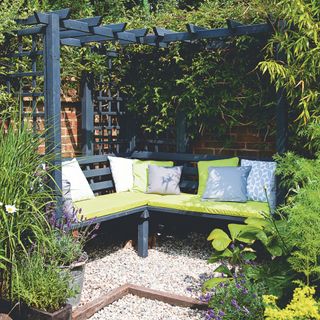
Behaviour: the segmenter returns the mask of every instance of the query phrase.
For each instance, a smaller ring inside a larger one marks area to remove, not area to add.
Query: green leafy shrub
[[[307,285],[320,276],[319,256],[320,248],[320,203],[319,199],[320,189],[320,159],[306,159],[292,153],[288,153],[284,156],[279,158],[278,172],[283,176],[283,183],[289,190],[288,202],[282,209],[288,216],[287,236],[286,240],[290,246],[294,248],[289,261],[293,269],[305,275]]]
[[[67,299],[74,296],[75,292],[68,286],[71,278],[69,273],[58,268],[56,264],[46,264],[44,258],[41,254],[35,253],[28,257],[22,257],[18,262],[14,270],[15,275],[12,287],[12,295],[14,301],[21,301],[28,306],[38,309],[50,312],[56,311],[63,307],[66,303]]]

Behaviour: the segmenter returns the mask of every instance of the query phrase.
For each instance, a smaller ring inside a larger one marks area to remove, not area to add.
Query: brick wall
[[[248,157],[261,158],[268,158],[275,154],[275,136],[264,130],[260,130],[252,126],[249,125],[245,126],[240,126],[232,128],[225,136],[219,137],[213,133],[204,133],[204,135],[192,144],[192,153],[207,154]],[[62,157],[72,157],[81,154],[81,117],[79,103],[63,101],[62,106],[61,124],[62,130]],[[40,152],[44,152],[44,147],[42,144]]]
[[[61,130],[62,152],[62,157],[74,157],[81,153],[81,119],[80,108],[78,104],[74,102],[70,102],[62,101],[61,124]],[[44,154],[44,144],[41,144],[39,151]]]
[[[249,125],[245,126],[239,126],[233,128],[222,138],[212,133],[206,133],[199,139],[193,143],[192,151],[195,153],[222,155],[262,158],[268,158],[275,154],[275,137],[265,130],[260,130],[252,126]]]

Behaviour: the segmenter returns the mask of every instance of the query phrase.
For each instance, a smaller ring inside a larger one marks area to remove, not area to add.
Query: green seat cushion
[[[233,167],[238,166],[239,161],[239,157],[233,157],[233,158],[217,160],[201,161],[198,162],[198,167],[199,181],[198,192],[197,194],[202,196],[205,190],[208,177],[208,171],[209,167],[225,167],[229,166]]]
[[[94,197],[96,198],[76,202],[74,206],[78,209],[82,209],[81,215],[83,215],[84,219],[90,219],[108,215],[136,208],[147,205],[149,197],[148,195],[143,193],[125,192],[121,192],[119,193],[115,193],[104,195]],[[79,219],[82,218],[78,216]]]
[[[148,166],[150,165],[154,165],[168,167],[172,167],[174,162],[170,161],[158,161],[150,160],[144,161],[135,159],[133,162],[133,191],[143,192],[145,193],[147,192],[148,176]]]
[[[155,195],[149,199],[148,204],[149,206],[173,209],[197,212],[201,213],[214,214],[242,217],[261,217],[261,212],[268,212],[268,204],[265,202],[261,202],[249,201],[245,203],[233,202],[222,202],[206,201],[202,201],[200,196],[190,194],[182,193],[179,195]]]
[[[147,194],[140,192],[120,192],[94,197],[96,198],[75,202],[74,204],[77,209],[81,209],[81,214],[77,215],[80,220],[82,215],[84,219],[91,219],[113,214],[148,205],[153,207],[157,207],[212,214],[217,214],[230,216],[249,217],[259,217],[261,211],[268,212],[268,204],[264,202],[259,202],[249,201],[245,203],[229,202],[224,202],[202,201],[200,196],[191,194],[182,193],[178,195],[167,195]]]

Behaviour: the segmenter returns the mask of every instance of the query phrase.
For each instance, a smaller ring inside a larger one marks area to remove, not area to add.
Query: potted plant
[[[53,260],[50,264],[46,263],[45,259],[40,252],[35,251],[26,258],[20,259],[13,270],[12,297],[13,301],[18,301],[21,305],[21,319],[32,320],[71,320],[72,312],[72,306],[66,301],[75,295],[75,291],[69,286],[71,275],[67,272],[62,273],[60,269]]]
[[[88,256],[84,249],[85,244],[91,239],[95,237],[95,231],[99,228],[99,224],[92,224],[86,227],[82,227],[84,220],[81,216],[80,220],[81,210],[77,210],[73,207],[68,210],[64,210],[63,215],[60,219],[56,219],[54,214],[49,213],[49,217],[48,219],[52,228],[49,241],[49,245],[45,247],[44,255],[47,261],[54,260],[57,264],[62,272],[68,271],[71,275],[70,286],[71,289],[76,291],[76,295],[68,300],[68,303],[75,307],[80,302],[84,279],[85,267],[88,260]],[[74,224],[77,224],[77,230],[73,230]]]

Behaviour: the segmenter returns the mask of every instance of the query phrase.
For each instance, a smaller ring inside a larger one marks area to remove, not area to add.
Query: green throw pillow
[[[226,166],[234,167],[238,166],[239,160],[238,156],[233,158],[217,160],[201,161],[200,162],[199,160],[198,165],[199,183],[198,190],[198,195],[202,196],[206,188],[206,184],[208,177],[208,171],[209,167],[228,167]]]
[[[145,161],[139,160],[134,160],[133,163],[133,191],[145,192],[146,193],[147,192],[148,178],[148,166],[150,165],[154,165],[166,167],[171,167],[175,164],[171,161],[159,161],[149,160]]]

